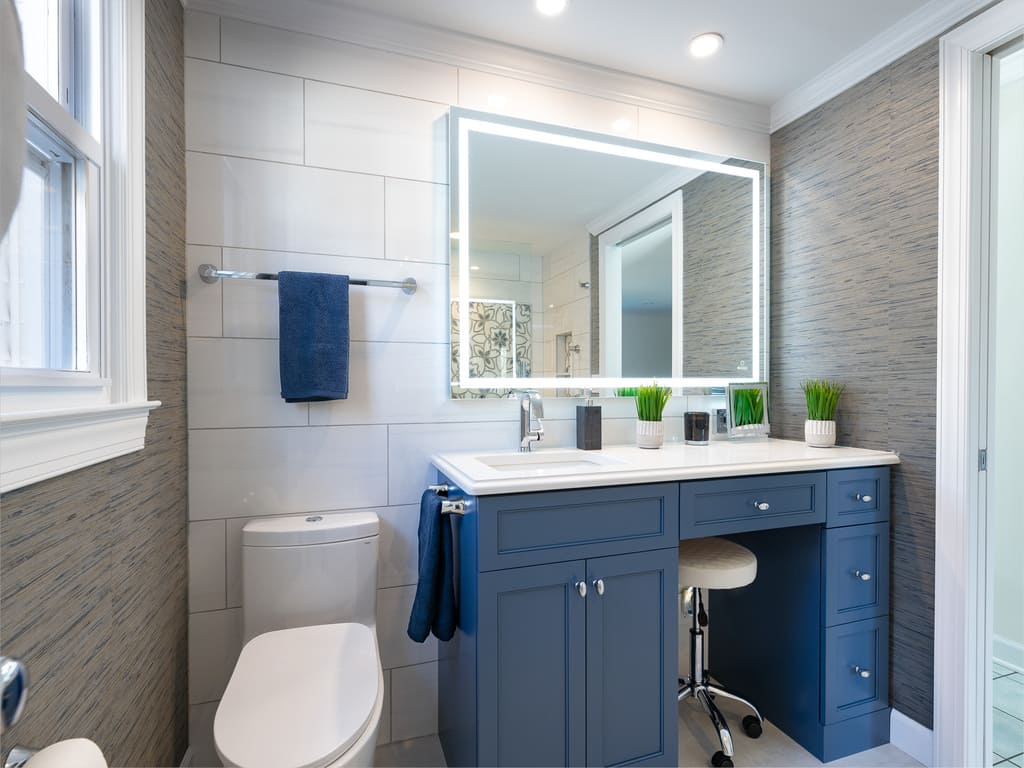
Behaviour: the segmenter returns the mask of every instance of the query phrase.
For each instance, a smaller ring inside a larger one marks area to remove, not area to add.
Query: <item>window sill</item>
[[[56,411],[32,412],[8,415],[0,418],[0,493],[5,492],[142,449],[150,410],[161,405],[158,401],[135,402]]]

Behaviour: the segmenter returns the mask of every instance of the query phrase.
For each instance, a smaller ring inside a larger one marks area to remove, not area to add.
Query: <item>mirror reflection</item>
[[[764,166],[753,163],[459,110],[452,111],[452,264],[451,269],[452,397],[505,397],[512,388],[544,388],[551,394],[575,394],[579,389],[635,385],[655,379],[672,386],[703,387],[764,378]]]

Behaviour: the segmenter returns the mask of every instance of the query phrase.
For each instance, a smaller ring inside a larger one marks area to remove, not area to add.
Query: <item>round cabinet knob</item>
[[[871,677],[871,672],[869,669],[863,668],[859,666],[854,666],[852,669],[853,672],[858,675],[862,678],[866,679]]]
[[[872,577],[871,573],[869,572],[858,570],[856,570],[851,573],[856,578],[858,578],[862,581],[870,581]]]
[[[593,584],[599,596],[603,596],[605,591],[605,587],[603,579],[598,579],[593,582]]]
[[[576,589],[578,593],[581,598],[585,598],[587,593],[587,584],[583,581],[578,581],[575,585]]]
[[[858,493],[855,497],[857,501],[860,501],[864,503],[870,503],[873,501],[873,497],[871,495]]]
[[[767,502],[762,502],[754,501],[754,507],[760,511],[768,511],[770,508],[770,504]]]

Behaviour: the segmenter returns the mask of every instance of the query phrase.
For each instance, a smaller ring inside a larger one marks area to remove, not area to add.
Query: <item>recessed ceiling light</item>
[[[625,118],[620,118],[615,120],[612,124],[612,130],[619,132],[625,132],[631,128],[631,121]]]
[[[711,56],[719,51],[724,43],[724,39],[722,35],[717,33],[710,32],[701,34],[693,38],[690,43],[689,48],[691,55],[697,58],[705,58]]]
[[[561,14],[566,8],[568,4],[568,0],[535,0],[535,4],[538,11],[542,14],[548,16],[555,16]]]

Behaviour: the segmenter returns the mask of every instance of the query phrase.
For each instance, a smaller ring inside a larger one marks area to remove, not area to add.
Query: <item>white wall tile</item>
[[[443,183],[447,183],[447,105],[306,80],[305,106],[306,162],[311,165],[372,174]]]
[[[384,254],[383,178],[276,163],[187,152],[187,243],[382,258]]]
[[[296,78],[193,59],[185,59],[186,149],[299,164],[303,163],[303,81]]]
[[[211,702],[202,704],[189,706],[189,745],[192,751],[192,759],[190,765],[203,768],[222,765],[216,750],[213,733],[213,726],[217,707],[219,702]]]
[[[286,403],[280,395],[279,345],[276,340],[250,339],[201,339],[188,340],[188,419],[190,428],[299,426],[308,424],[308,403]]]
[[[223,22],[223,61],[229,63],[381,92],[451,104],[456,102],[458,73],[455,67],[311,35],[287,31],[226,18]]]
[[[217,61],[220,57],[220,18],[212,14],[190,10],[186,10],[184,14],[184,56]]]
[[[418,539],[419,505],[402,506],[381,508],[376,511],[380,520],[380,527],[378,573],[378,586],[382,588],[416,584],[418,580]]]
[[[639,128],[637,138],[645,141],[730,157],[734,157],[766,163],[770,161],[770,139],[768,134],[728,126],[708,121],[641,107],[639,111]]]
[[[225,575],[226,571],[225,554],[225,526],[223,520],[191,522],[188,528],[189,583],[189,609],[191,613],[222,609],[226,607]]]
[[[382,665],[387,669],[435,661],[437,657],[437,641],[433,635],[429,635],[424,643],[416,643],[408,637],[407,630],[410,613],[415,594],[414,586],[378,589],[378,616],[377,631]]]
[[[242,647],[241,609],[227,610],[191,614],[189,618],[189,694],[190,704],[197,704],[221,699]]]
[[[378,729],[377,742],[378,745],[388,743],[392,741],[391,732],[391,670],[383,670],[383,681],[384,685],[382,711]]]
[[[198,275],[199,266],[206,263],[219,267],[221,263],[221,247],[188,245],[186,251],[187,273],[186,277],[187,311],[187,332],[189,336],[220,336],[222,332],[222,280],[212,284],[204,283]]]
[[[241,550],[242,530],[248,518],[235,518],[226,520],[226,607],[240,607],[242,603],[242,581]]]
[[[437,732],[437,662],[392,669],[392,720],[391,724],[393,740],[398,741],[427,735]]]
[[[352,426],[345,427],[191,430],[189,438],[189,510],[191,520],[295,513],[381,506],[386,505],[387,460],[387,429],[382,426]]]
[[[449,322],[445,310],[448,294],[446,266],[432,264],[262,251],[224,249],[224,264],[227,269],[276,272],[283,270],[316,271],[368,279],[400,280],[412,276],[418,283],[416,294],[410,296],[398,289],[354,286],[350,289],[350,338],[354,341],[448,342]],[[269,281],[227,280],[223,286],[225,336],[277,338],[279,312],[276,283]]]
[[[612,126],[619,120],[629,121],[630,128],[617,135],[635,137],[639,111],[635,106],[565,90],[462,68],[459,74],[459,106],[588,130],[607,134],[615,132]]]
[[[427,485],[436,482],[436,471],[430,463],[430,456],[436,453],[466,450],[508,450],[518,446],[518,420],[514,413],[515,421],[442,424],[389,425],[388,458],[388,504],[393,505],[419,504],[420,496]]]
[[[389,178],[385,182],[385,192],[386,258],[394,260],[421,261],[448,264],[450,248],[449,231],[448,185]]]

